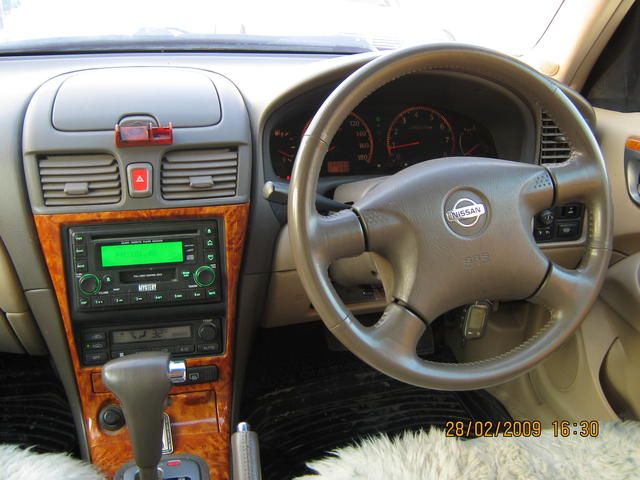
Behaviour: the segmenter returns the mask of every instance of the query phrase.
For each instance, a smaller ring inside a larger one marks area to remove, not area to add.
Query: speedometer
[[[329,175],[343,175],[365,173],[369,171],[369,165],[372,161],[374,144],[372,132],[364,119],[356,113],[351,112],[336,133],[326,155],[322,170],[323,173]]]
[[[394,117],[387,132],[386,144],[389,161],[394,168],[403,168],[425,160],[449,156],[453,153],[456,146],[453,129],[445,116],[436,110],[425,106],[413,106],[402,111]]]

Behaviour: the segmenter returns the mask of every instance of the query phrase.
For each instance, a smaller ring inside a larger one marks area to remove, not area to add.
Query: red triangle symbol
[[[145,180],[144,179],[140,174],[136,179],[136,183],[144,183]]]

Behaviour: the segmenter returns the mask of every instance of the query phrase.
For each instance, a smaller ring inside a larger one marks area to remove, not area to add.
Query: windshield
[[[415,44],[439,41],[455,41],[491,47],[515,55],[524,53],[538,41],[560,6],[563,0],[437,0],[181,0],[0,0],[0,52],[29,52],[66,51],[206,48],[210,49],[316,51],[350,52],[392,49]]]

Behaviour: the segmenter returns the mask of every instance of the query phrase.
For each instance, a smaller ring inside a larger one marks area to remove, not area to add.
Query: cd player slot
[[[139,271],[120,271],[120,281],[127,284],[136,283],[162,282],[175,280],[176,276],[176,269],[158,269]]]
[[[168,233],[166,231],[158,230],[147,230],[144,234],[135,236],[136,240],[147,240],[154,239],[161,235],[164,239],[176,237],[198,236],[198,230],[185,230],[175,231]],[[111,241],[115,242],[124,241],[129,241],[131,237],[124,236],[120,233],[116,234],[113,233],[109,234],[92,234],[92,240],[97,241]]]

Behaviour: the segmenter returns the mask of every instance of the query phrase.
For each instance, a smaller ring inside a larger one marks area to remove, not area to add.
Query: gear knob
[[[157,466],[161,458],[162,442],[163,414],[167,397],[173,383],[179,383],[185,379],[185,370],[184,362],[169,362],[169,353],[155,352],[143,352],[112,360],[104,365],[102,376],[104,385],[120,400],[131,439],[136,463],[139,469],[139,480],[158,480]]]

